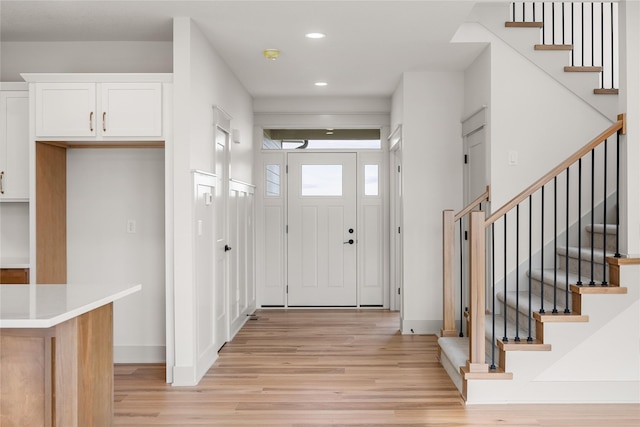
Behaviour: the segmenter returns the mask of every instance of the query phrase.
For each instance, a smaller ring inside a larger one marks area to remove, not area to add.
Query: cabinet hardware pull
[[[0,171],[0,194],[4,194],[4,191],[3,180],[5,172],[4,171]]]
[[[103,132],[106,132],[106,114],[108,113],[104,112],[103,113],[102,117],[103,127]]]
[[[94,111],[90,112],[89,122],[90,126],[90,131],[92,132],[94,131],[93,126],[93,121]]]

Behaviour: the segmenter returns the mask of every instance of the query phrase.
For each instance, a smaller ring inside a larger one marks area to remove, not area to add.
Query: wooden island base
[[[106,427],[112,425],[113,415],[113,304],[110,303],[49,328],[0,328],[0,427],[26,426],[39,427]]]

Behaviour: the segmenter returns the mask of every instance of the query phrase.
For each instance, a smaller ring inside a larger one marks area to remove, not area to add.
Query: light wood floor
[[[436,358],[436,336],[401,335],[398,330],[398,315],[384,310],[263,310],[257,312],[257,320],[250,320],[234,339],[221,350],[220,357],[197,387],[172,387],[164,384],[164,365],[117,365],[115,369],[115,426],[257,426],[302,427],[337,425],[362,426],[591,426],[640,426],[640,405],[535,405],[465,406],[456,389]]]

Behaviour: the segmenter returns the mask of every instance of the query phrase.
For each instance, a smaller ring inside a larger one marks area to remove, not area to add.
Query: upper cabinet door
[[[96,107],[96,83],[38,83],[36,87],[35,101],[36,115],[36,125],[35,132],[37,137],[78,137],[95,136],[98,122]]]
[[[99,119],[100,133],[106,137],[147,137],[162,136],[162,87],[160,83],[101,83],[101,110]]]
[[[22,200],[26,201],[29,197],[28,175],[29,177],[29,124],[28,91],[7,91],[0,94],[0,200],[9,200],[13,201]]]

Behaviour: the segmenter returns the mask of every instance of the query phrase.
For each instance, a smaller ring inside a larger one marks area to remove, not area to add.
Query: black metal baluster
[[[582,193],[582,157],[578,161],[578,211],[577,209],[578,217],[578,280],[576,284],[581,287],[583,284],[581,280],[581,269],[580,267],[582,259],[582,253],[581,248],[582,238],[581,215]],[[568,252],[567,255],[568,258]]]
[[[566,220],[565,225],[566,229],[565,234],[565,243],[567,250],[569,247],[569,231],[570,223],[569,225],[570,199],[570,169],[571,168],[567,167],[566,172]],[[569,305],[569,268],[568,255],[565,258],[565,307],[564,314],[570,314]]]
[[[581,57],[581,61],[582,61],[580,65],[583,66],[585,65],[585,61],[584,54],[585,56],[584,37],[584,25],[585,21],[584,12],[584,2],[582,2],[581,5]]]
[[[604,57],[604,4],[602,1],[601,6],[601,25],[600,29],[601,37],[601,64],[602,68],[601,75],[601,88],[604,88],[604,84],[605,78],[604,71],[605,67],[604,66],[605,62]]]
[[[552,2],[551,18],[551,22],[552,30],[551,29],[552,35],[552,45],[555,45],[555,32],[556,34],[555,27],[555,7],[556,3],[554,2]]]
[[[541,188],[541,252],[541,274],[542,278],[541,283],[541,306],[539,311],[540,315],[545,313],[544,306],[544,286],[545,288],[544,279],[544,248],[545,244],[544,233],[544,212],[545,214],[544,205],[544,184]]]
[[[603,160],[604,164],[603,193],[603,233],[603,276],[601,286],[608,286],[608,283],[606,279],[606,266],[607,262],[606,258],[607,237],[607,166],[608,138],[604,140],[604,144],[603,149],[604,149]],[[592,236],[594,234],[592,231]]]
[[[562,9],[562,15],[561,13],[562,21],[562,43],[564,46],[565,42],[565,3],[561,3]]]
[[[503,217],[504,223],[504,244],[503,248],[504,254],[504,265],[503,290],[504,294],[503,303],[504,333],[503,338],[503,342],[508,342],[507,329],[507,274],[507,214],[505,213]]]
[[[497,368],[495,364],[495,348],[496,344],[495,331],[496,324],[495,313],[496,315],[495,304],[496,299],[495,290],[495,223],[491,223],[491,245],[492,267],[492,333],[491,343],[492,347],[492,355],[491,357],[492,363],[490,367],[491,370],[496,370]]]
[[[512,4],[512,16],[513,14],[512,21],[515,22],[516,22],[516,4],[514,1]]]
[[[536,22],[536,4],[534,1],[532,4],[533,21],[534,22]]]
[[[463,264],[463,218],[461,218],[459,224],[460,260],[460,328],[459,337],[463,337],[464,313],[463,307],[464,305],[463,301],[464,299],[464,287]]]
[[[558,246],[557,245],[557,235],[558,237],[557,228],[557,175],[554,179],[554,274],[553,297],[553,308],[552,313],[554,314],[558,313],[557,306],[557,262],[558,258],[557,253]]]
[[[520,342],[519,331],[519,301],[520,297],[519,292],[519,239],[520,235],[519,228],[519,210],[520,206],[519,203],[516,207],[516,228],[515,232],[516,236],[516,256],[515,254],[516,262],[516,296],[515,319],[515,342]]]
[[[595,218],[594,214],[595,212],[595,149],[592,149],[591,152],[591,229],[593,233]],[[595,263],[594,258],[594,242],[592,237],[590,247],[590,281],[589,286],[595,286],[594,275],[594,267]]]
[[[619,223],[620,225],[619,216],[619,207],[620,201],[619,197],[620,193],[620,131],[617,132],[616,153],[616,249],[614,257],[621,258],[621,255],[619,251],[619,239],[620,241],[619,232]]]
[[[532,302],[532,285],[533,287],[532,278],[532,213],[532,203],[533,205],[532,194],[529,197],[529,232],[528,241],[529,245],[528,262],[529,279],[528,302],[528,333],[527,342],[533,342],[532,333],[532,315],[533,311]]]
[[[526,5],[524,1],[522,4],[522,5],[523,22],[526,22]]]

